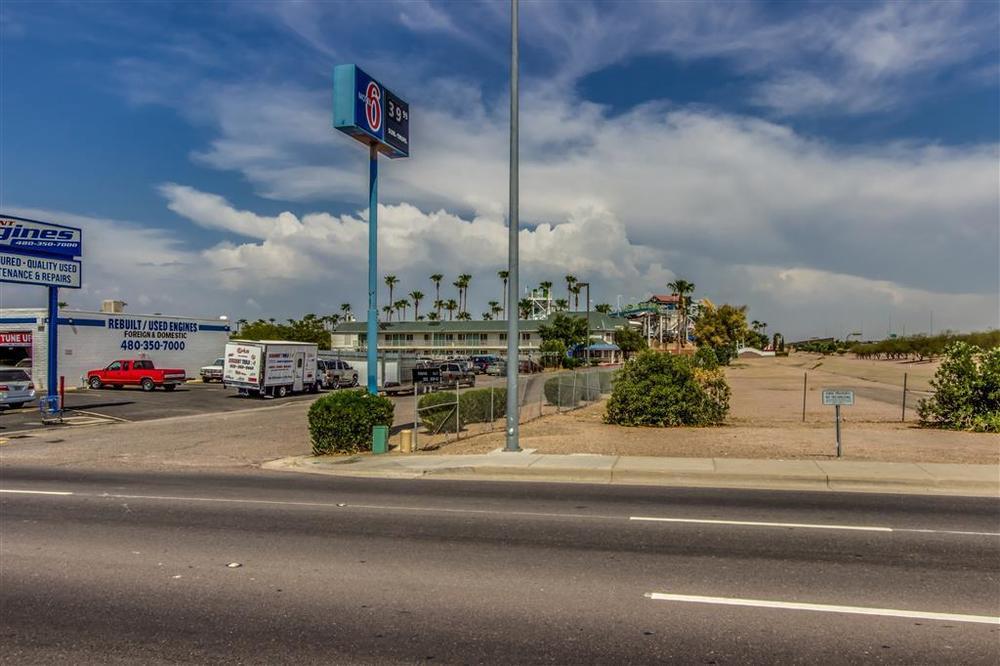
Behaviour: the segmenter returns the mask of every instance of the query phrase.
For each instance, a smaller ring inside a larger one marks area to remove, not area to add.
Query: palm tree
[[[526,298],[520,300],[518,304],[519,311],[519,315],[521,319],[528,319],[531,313],[532,309],[532,301]]]
[[[342,303],[340,306],[341,311],[343,314],[343,320],[348,321],[354,317],[351,312],[352,308],[350,303]]]
[[[472,319],[472,318],[471,314],[466,311],[461,311],[457,316],[458,321],[459,320],[463,320],[467,321]]]
[[[503,297],[502,302],[505,311],[508,299],[507,291],[507,287],[509,276],[509,271],[505,270],[499,270],[498,273],[498,277],[502,280],[503,286]]]
[[[397,309],[402,311],[402,317],[399,321],[406,321],[406,311],[410,305],[410,301],[404,298],[396,302]]]
[[[415,290],[409,293],[409,297],[412,299],[414,308],[414,314],[415,320],[419,320],[419,303],[425,296],[422,292]]]
[[[565,311],[569,309],[569,303],[567,299],[557,299],[554,304],[557,311]]]
[[[678,296],[679,322],[679,327],[677,337],[677,351],[679,352],[686,342],[687,332],[687,304],[689,300],[686,295],[692,293],[696,289],[694,284],[682,279],[678,279],[666,285]]]
[[[438,301],[440,300],[440,283],[444,276],[441,274],[436,273],[430,276],[430,280],[434,283],[436,291],[435,299]]]
[[[492,320],[493,316],[490,312],[483,312],[481,316],[481,317],[483,321],[487,321]]]
[[[387,305],[382,307],[382,311],[386,316],[386,320],[391,322],[391,318],[393,310],[392,306]]]
[[[440,320],[440,314],[437,312],[431,312],[427,315],[427,319],[430,321],[436,321]]]
[[[575,303],[574,308],[576,312],[579,312],[579,298],[582,288],[574,283],[570,290],[573,295],[574,295],[575,299]]]
[[[463,293],[463,288],[462,283],[460,279],[453,282],[453,286],[458,290],[458,299],[457,303],[458,311],[462,313]]]
[[[385,276],[384,281],[387,286],[389,290],[389,294],[388,303],[393,304],[393,293],[394,287],[399,281],[397,277],[391,274]]]
[[[441,316],[441,311],[445,306],[445,301],[440,299],[436,299],[433,304],[436,310],[436,315],[435,320],[440,320]]]
[[[468,307],[467,298],[468,300],[468,290],[472,277],[470,274],[461,274],[459,277],[459,281],[462,286],[462,291],[464,295],[464,301],[460,301],[460,308],[462,312],[467,311]]]
[[[495,318],[499,313],[502,309],[498,301],[490,301],[489,303],[490,309],[491,319]]]
[[[237,332],[238,332],[249,323],[247,319],[243,318],[242,318],[237,321]]]
[[[453,320],[453,316],[454,312],[458,307],[458,303],[453,299],[448,299],[444,304],[444,308],[448,311],[449,315],[449,321]]]
[[[567,274],[564,279],[567,285],[567,290],[569,294],[569,300],[572,301],[573,289],[573,285],[577,282],[577,278],[571,274]]]
[[[595,305],[594,310],[597,312],[604,314],[609,314],[612,310],[612,306],[606,303],[603,303]]]
[[[548,297],[553,284],[551,281],[543,281],[539,283],[539,286],[543,291],[546,297]]]

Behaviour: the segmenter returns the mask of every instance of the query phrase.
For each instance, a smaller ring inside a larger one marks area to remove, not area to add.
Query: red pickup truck
[[[168,391],[174,390],[177,385],[186,381],[185,371],[181,369],[156,369],[152,361],[143,359],[115,360],[103,369],[88,371],[87,376],[87,382],[90,388],[99,389],[106,385],[116,388],[120,388],[125,385],[138,385],[145,391],[153,391],[157,386],[161,386]]]

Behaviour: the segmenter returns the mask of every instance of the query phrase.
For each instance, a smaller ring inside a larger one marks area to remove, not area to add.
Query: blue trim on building
[[[102,327],[106,326],[105,320],[99,319],[69,318],[60,317],[58,320],[59,325],[85,326]]]
[[[231,330],[229,325],[215,325],[199,324],[198,327],[199,330],[210,331],[221,331],[228,332]]]
[[[0,318],[0,324],[33,324],[37,323],[37,318],[33,317],[13,317],[11,318]]]

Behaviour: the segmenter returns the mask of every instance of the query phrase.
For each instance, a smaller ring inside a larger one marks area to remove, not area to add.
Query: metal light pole
[[[589,324],[590,302],[589,282],[577,282],[575,286],[586,288],[586,322],[587,328],[586,337],[585,354],[586,366],[590,367],[590,328]]]
[[[520,452],[518,427],[519,417],[518,384],[519,356],[519,325],[518,297],[519,293],[518,236],[519,229],[518,206],[519,199],[518,186],[518,0],[511,0],[511,80],[510,103],[510,150],[509,185],[509,247],[508,262],[509,284],[508,292],[507,363],[507,395],[505,452]]]

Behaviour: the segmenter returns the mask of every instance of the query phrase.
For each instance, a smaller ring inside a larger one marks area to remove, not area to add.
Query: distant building
[[[629,321],[631,325],[639,329],[652,349],[667,346],[675,341],[681,325],[680,297],[676,294],[654,294],[637,304],[627,306],[615,314]],[[698,307],[698,301],[690,301],[688,305],[689,315],[687,322],[685,339],[689,341],[693,340],[694,320]]]
[[[507,349],[507,320],[469,321],[419,321],[385,322],[379,324],[378,348],[382,350],[444,357],[456,355],[489,354],[505,354]],[[341,323],[331,335],[331,349],[336,350],[350,350],[359,351],[367,348],[366,322],[361,322]],[[589,318],[591,339],[594,344],[612,344],[615,329],[627,325],[623,320],[604,314],[592,311]],[[542,341],[538,329],[548,321],[539,319],[519,321],[519,350],[522,355],[537,354]],[[584,312],[568,312],[570,316],[586,317]]]

